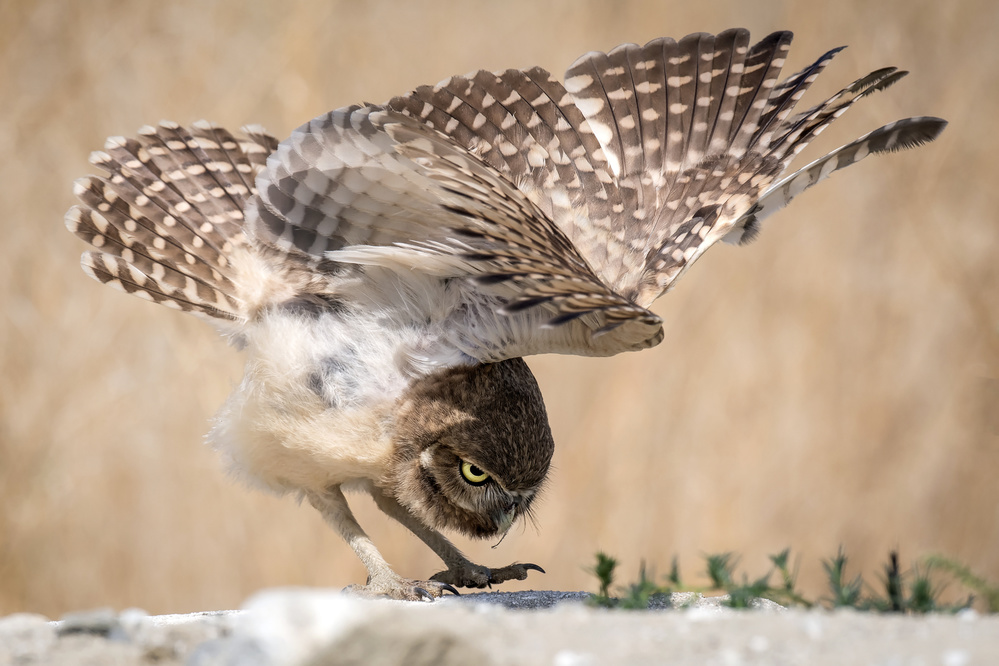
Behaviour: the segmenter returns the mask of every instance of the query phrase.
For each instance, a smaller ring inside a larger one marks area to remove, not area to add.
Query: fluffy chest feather
[[[427,330],[388,326],[374,314],[348,309],[311,313],[292,309],[270,312],[251,326],[245,336],[248,357],[244,379],[219,413],[210,440],[228,459],[235,474],[275,491],[323,490],[331,485],[384,478],[393,452],[394,417],[398,400],[412,381],[413,368],[409,353],[431,334]]]

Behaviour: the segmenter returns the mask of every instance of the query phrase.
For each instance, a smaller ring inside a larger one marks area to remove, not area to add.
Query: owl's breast
[[[277,311],[256,322],[246,333],[247,362],[244,378],[218,414],[210,439],[227,459],[235,474],[276,491],[321,490],[333,485],[384,478],[393,450],[392,436],[397,401],[412,379],[407,374],[404,350],[412,346],[413,332],[396,332],[371,317],[350,312],[325,312]]]

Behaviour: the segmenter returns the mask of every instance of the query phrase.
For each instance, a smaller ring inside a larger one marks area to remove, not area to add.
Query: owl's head
[[[517,518],[529,513],[530,506],[545,481],[554,447],[543,399],[534,377],[523,359],[517,358],[496,363],[448,369],[415,381],[400,402],[395,429],[396,456],[384,488],[425,523],[438,529],[451,529],[472,537],[489,537],[505,532]]]

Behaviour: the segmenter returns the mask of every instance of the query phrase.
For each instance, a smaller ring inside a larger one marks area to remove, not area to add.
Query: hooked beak
[[[515,521],[517,516],[518,510],[520,503],[520,498],[515,498],[507,506],[495,511],[492,516],[494,522],[497,526],[497,530],[503,537],[507,533]]]

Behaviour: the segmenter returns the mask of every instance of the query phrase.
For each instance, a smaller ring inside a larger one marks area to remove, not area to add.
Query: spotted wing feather
[[[253,182],[265,155],[276,145],[276,140],[253,128],[245,139],[237,139],[223,129],[201,122],[188,129],[167,121],[156,127],[143,128],[136,139],[111,138],[103,151],[93,153],[90,161],[110,174],[106,177],[89,176],[76,182],[75,192],[83,205],[73,207],[65,217],[68,229],[99,250],[85,253],[82,258],[83,269],[95,279],[152,301],[221,320],[240,321],[246,316],[233,281],[233,270],[229,258],[234,248],[245,243],[243,209],[254,192]]]
[[[613,209],[622,207],[620,194],[606,170],[600,145],[579,109],[567,103],[565,88],[542,68],[526,70],[508,70],[499,74],[482,71],[465,76],[452,77],[435,86],[425,86],[391,100],[388,106],[399,113],[418,119],[482,159],[520,189],[555,223],[577,248],[587,249],[587,259],[604,281],[614,284],[608,273],[609,257],[615,253],[609,233]],[[524,155],[524,160],[511,159],[506,155]]]
[[[480,73],[451,79],[392,100],[391,107],[421,120],[479,156],[526,193],[562,229],[597,275],[615,292],[644,307],[669,289],[705,250],[720,239],[740,236],[755,206],[799,152],[830,123],[860,99],[897,81],[905,73],[889,68],[872,72],[808,111],[793,115],[796,104],[840,49],[828,51],[803,70],[781,81],[781,73],[791,42],[790,32],[777,32],[751,46],[746,30],[730,30],[715,36],[697,33],[676,41],[662,37],[643,46],[625,44],[606,53],[592,52],[581,57],[567,70],[564,88],[548,76],[543,85],[524,95],[525,81],[538,78],[526,72]],[[547,155],[547,161],[518,161],[518,155]],[[845,166],[845,152],[836,163]]]
[[[870,155],[906,149],[927,143],[935,139],[944,129],[946,122],[935,117],[914,117],[891,123],[831,152],[775,183],[761,195],[756,204],[734,225],[733,229],[724,240],[731,243],[745,243],[755,239],[763,220],[789,204],[794,197],[825,179],[836,171],[856,163]]]
[[[567,237],[531,199],[502,175],[503,164],[498,156],[487,162],[489,148],[479,143],[479,155],[465,149],[427,125],[407,115],[379,107],[361,106],[334,111],[297,130],[270,158],[267,170],[258,181],[260,196],[254,220],[254,239],[318,270],[336,270],[337,264],[376,265],[448,278],[462,278],[474,286],[462,311],[481,319],[482,299],[496,299],[495,312],[516,318],[529,309],[535,326],[557,326],[570,323],[601,343],[580,342],[579,331],[548,337],[521,326],[507,350],[566,351],[603,354],[656,343],[661,335],[659,318],[610,290],[592,271]],[[457,96],[440,99],[455,111],[462,106]],[[486,121],[465,118],[480,129]],[[502,350],[490,351],[502,358]]]
[[[451,79],[392,100],[389,106],[426,123],[480,157],[527,194],[565,233],[601,280],[615,292],[645,307],[663,290],[663,285],[703,250],[693,246],[689,232],[675,244],[669,241],[696,226],[703,242],[714,224],[724,220],[723,203],[709,186],[723,184],[732,166],[757,170],[766,166],[758,156],[744,156],[774,87],[790,41],[790,33],[776,33],[750,49],[746,30],[731,30],[716,37],[697,33],[678,42],[664,38],[643,46],[623,45],[606,54],[594,52],[582,57],[568,70],[564,87],[541,70],[508,71],[499,75],[481,72]],[[762,183],[758,179],[752,183],[739,182],[732,194],[743,194]],[[537,155],[526,163],[509,158],[519,146],[520,155]],[[797,96],[812,80],[801,76],[803,83],[784,97]]]
[[[484,286],[502,285],[513,292],[500,312],[512,313],[542,304],[550,306],[554,313],[549,325],[557,325],[582,317],[600,320],[594,331],[602,334],[632,320],[658,331],[659,318],[611,291],[592,271],[585,260],[557,226],[521,192],[479,160],[423,125],[406,123],[388,123],[386,130],[399,144],[396,152],[421,164],[428,175],[442,191],[432,194],[447,211],[457,216],[461,224],[448,228],[449,233],[427,242],[413,244],[445,252],[466,261],[475,273],[474,283]]]
[[[299,128],[280,145],[258,128],[247,128],[242,139],[206,123],[187,129],[168,122],[142,131],[137,139],[114,139],[92,160],[111,175],[80,180],[76,191],[84,205],[69,211],[67,226],[100,250],[84,255],[84,267],[95,278],[165,304],[217,318],[240,321],[250,316],[234,284],[233,252],[242,247],[271,256],[313,289],[329,288],[349,266],[380,266],[444,281],[460,278],[459,301],[452,311],[459,348],[483,361],[546,351],[604,354],[656,344],[662,335],[659,319],[644,309],[668,289],[716,240],[745,241],[757,234],[760,222],[804,189],[868,155],[935,139],[946,123],[935,118],[912,118],[882,127],[780,180],[793,159],[810,141],[859,100],[898,81],[905,73],[889,68],[874,71],[812,108],[794,115],[796,104],[840,49],[832,49],[803,70],[780,81],[792,34],[777,32],[751,46],[746,30],[730,30],[714,36],[697,32],[678,41],[666,38],[585,54],[568,68],[564,85],[541,68],[460,75],[390,100],[385,106],[353,106],[326,114]]]

